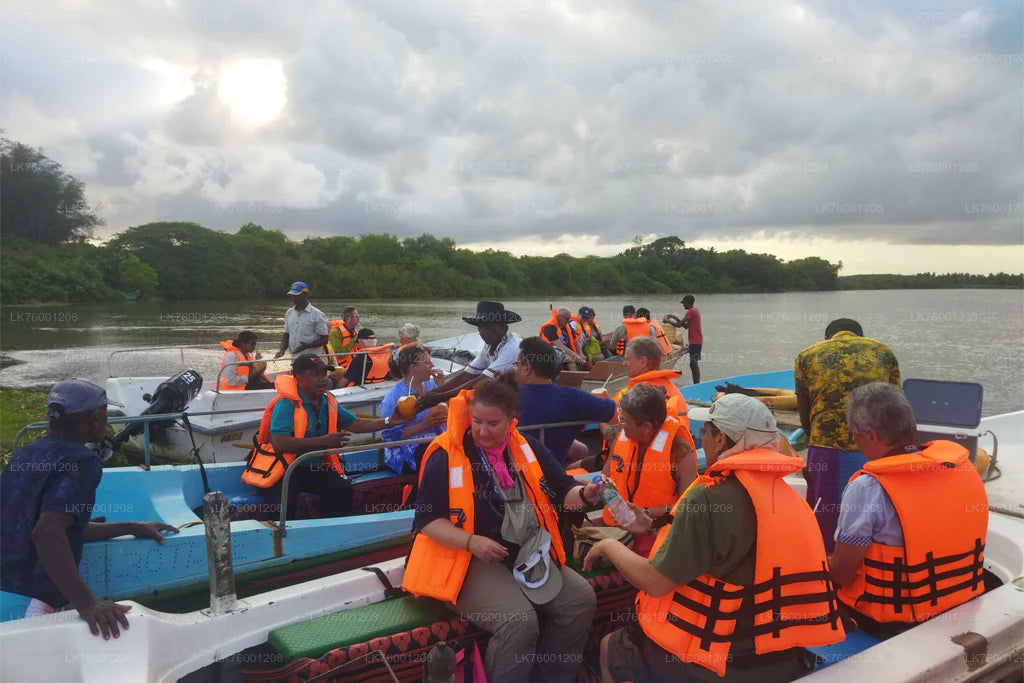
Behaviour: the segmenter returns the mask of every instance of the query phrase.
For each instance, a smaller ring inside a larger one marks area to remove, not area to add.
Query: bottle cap
[[[592,478],[591,482],[597,484],[601,482],[601,475],[599,474],[595,474]]]

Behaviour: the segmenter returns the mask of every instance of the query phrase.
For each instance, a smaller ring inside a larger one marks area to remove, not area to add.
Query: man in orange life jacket
[[[631,305],[625,305],[623,309],[623,320],[613,333],[609,345],[609,351],[613,353],[620,358],[624,355],[627,343],[635,338],[647,336],[656,337],[656,330],[644,319],[636,317],[636,308]]]
[[[614,398],[618,400],[635,386],[643,383],[652,384],[662,387],[665,391],[667,398],[677,400],[679,414],[685,417],[687,410],[686,404],[678,387],[672,381],[681,377],[681,372],[674,370],[662,370],[660,367],[663,355],[657,341],[649,337],[640,337],[629,341],[623,359],[623,365],[630,379],[628,384]]]
[[[586,360],[581,351],[581,331],[577,334],[577,330],[570,326],[572,312],[566,307],[561,307],[552,312],[550,320],[541,326],[539,335],[552,346],[564,353],[564,367],[568,370],[576,370],[586,364]]]
[[[668,339],[661,324],[657,320],[652,320],[650,311],[646,308],[639,308],[636,313],[636,317],[645,319],[653,329],[655,338],[664,354],[670,353],[675,349]]]
[[[374,330],[367,328],[362,328],[357,334],[357,347],[353,350],[364,352],[351,357],[352,361],[340,379],[336,377],[338,381],[337,388],[376,383],[387,379],[391,371],[390,366],[391,354],[394,344],[379,345]]]
[[[603,474],[613,482],[622,497],[640,507],[649,517],[658,518],[667,515],[686,488],[697,476],[694,442],[690,433],[688,420],[684,423],[668,408],[665,393],[661,387],[648,384],[640,384],[631,389],[620,401],[618,427],[607,427],[608,432],[619,428],[617,438],[606,432],[606,438],[613,438],[610,456],[603,466]],[[654,541],[644,533],[635,538],[635,551],[646,557]],[[605,508],[603,518],[605,525],[614,526],[615,522],[610,512]]]
[[[781,478],[804,467],[803,460],[776,452],[783,438],[769,409],[751,397],[732,393],[713,403],[702,436],[709,469],[681,496],[670,516],[654,521],[633,504],[637,519],[629,529],[635,533],[649,533],[661,523],[649,560],[613,540],[598,541],[584,561],[586,571],[600,558],[607,558],[637,589],[637,622],[604,637],[600,646],[602,681],[791,681],[808,669],[806,648],[839,642],[845,638],[820,534],[813,514],[803,498]],[[786,594],[786,603],[773,602],[773,594]],[[714,619],[713,631],[704,626]]]
[[[221,362],[223,370],[219,386],[219,391],[268,389],[273,388],[273,384],[264,374],[266,363],[260,364],[263,369],[256,373],[252,363],[238,364],[247,361],[259,361],[262,357],[258,352],[254,354],[257,343],[257,336],[248,329],[239,333],[234,340],[219,343],[226,350]]]
[[[357,330],[360,320],[359,310],[354,306],[347,306],[343,308],[341,320],[333,320],[329,322],[331,327],[328,337],[327,349],[330,354],[346,354],[356,350],[357,340]],[[346,355],[341,355],[328,359],[342,369],[347,369],[352,361],[352,356]]]
[[[899,388],[883,381],[860,386],[850,393],[847,405],[847,421],[851,437],[869,462],[850,481],[843,494],[830,564],[840,601],[862,629],[885,638],[962,603],[984,592],[983,564],[988,518],[987,499],[983,484],[965,448],[953,442],[938,440],[916,447],[916,423],[911,406]]]
[[[279,375],[274,382],[280,396],[265,409],[257,437],[258,447],[250,456],[242,476],[242,482],[261,488],[265,501],[273,508],[279,509],[283,476],[288,465],[301,453],[317,450],[344,448],[352,433],[367,433],[410,421],[397,412],[389,417],[373,419],[359,418],[337,404],[337,400],[327,392],[327,373],[335,369],[327,365],[317,356],[301,356],[293,362],[291,375]],[[322,517],[335,517],[350,514],[354,492],[337,455],[330,455],[318,460],[312,459],[295,471],[289,482],[288,501],[288,518],[294,517],[300,491],[319,494]]]

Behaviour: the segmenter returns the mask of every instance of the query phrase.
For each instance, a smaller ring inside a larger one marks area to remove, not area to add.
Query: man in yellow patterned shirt
[[[900,372],[896,357],[886,345],[864,336],[860,324],[853,320],[844,318],[832,321],[826,329],[825,339],[803,350],[796,358],[794,374],[801,424],[808,437],[809,446],[805,474],[808,483],[807,502],[813,507],[822,532],[827,552],[832,553],[841,496],[850,477],[862,467],[867,460],[858,450],[849,433],[845,416],[847,397],[854,388],[874,382],[885,382],[900,386]]]

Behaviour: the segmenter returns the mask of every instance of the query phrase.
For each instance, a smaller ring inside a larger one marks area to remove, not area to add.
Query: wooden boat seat
[[[561,386],[565,386],[575,388],[579,388],[584,380],[584,379],[588,378],[588,373],[584,371],[574,371],[564,370],[560,372],[556,383]]]
[[[624,365],[621,361],[616,361],[602,360],[595,364],[590,371],[586,378],[587,380],[598,381],[604,381],[610,377],[617,377],[627,374]]]

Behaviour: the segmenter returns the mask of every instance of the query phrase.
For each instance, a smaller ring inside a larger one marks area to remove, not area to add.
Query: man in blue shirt
[[[301,356],[293,361],[292,372],[301,404],[306,413],[306,427],[303,437],[296,437],[294,421],[295,406],[289,398],[278,401],[271,412],[270,438],[275,452],[299,454],[310,451],[344,448],[350,437],[350,433],[368,433],[410,421],[396,412],[391,416],[373,419],[358,418],[342,406],[337,407],[337,432],[329,432],[328,401],[325,397],[328,373],[336,369],[315,356]],[[297,506],[299,494],[304,491],[317,494],[320,499],[320,517],[336,517],[351,514],[354,492],[351,484],[346,477],[314,458],[299,466],[290,479],[288,495],[288,518],[293,516]],[[282,478],[264,490],[264,498],[270,506],[278,507],[281,501]]]
[[[553,379],[558,369],[557,353],[554,347],[539,337],[529,337],[521,341],[516,366],[517,379],[520,385],[519,394],[519,428],[541,424],[577,421],[600,422],[612,422],[616,414],[616,403],[610,399],[598,397],[576,388],[560,386],[553,383]],[[584,444],[575,440],[583,426],[544,429],[543,438],[538,430],[525,430],[546,445],[558,463],[563,465],[580,460],[589,454]]]
[[[2,505],[0,532],[0,587],[4,605],[0,620],[45,614],[72,605],[95,635],[119,637],[119,626],[129,628],[125,614],[131,607],[96,599],[78,571],[84,542],[131,535],[164,543],[161,531],[177,532],[175,527],[157,522],[132,522],[104,523],[89,521],[102,473],[102,462],[98,453],[84,444],[102,442],[106,432],[107,400],[104,389],[86,380],[73,379],[55,384],[48,397],[49,435],[18,449],[0,476],[0,498]]]

